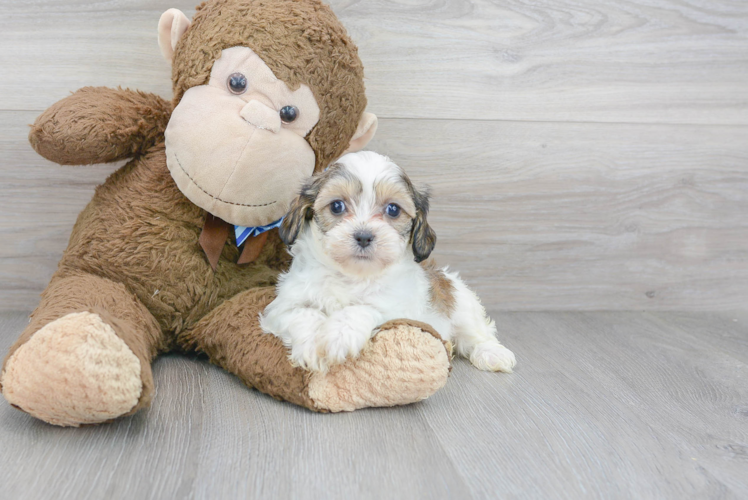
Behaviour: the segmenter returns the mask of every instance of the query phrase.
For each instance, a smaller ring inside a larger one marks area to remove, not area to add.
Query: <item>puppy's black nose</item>
[[[371,242],[374,238],[373,234],[367,230],[356,231],[353,236],[356,241],[361,248],[365,248],[369,246]]]

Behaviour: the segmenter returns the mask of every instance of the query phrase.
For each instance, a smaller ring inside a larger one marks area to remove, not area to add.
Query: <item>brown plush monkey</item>
[[[84,88],[54,105],[38,118],[30,133],[31,144],[42,156],[61,164],[88,164],[133,158],[108,178],[76,221],[68,247],[29,324],[7,356],[0,377],[3,395],[11,404],[49,423],[72,426],[102,422],[133,413],[149,404],[154,391],[150,362],[159,354],[170,350],[199,351],[249,385],[273,396],[321,412],[411,403],[429,396],[447,382],[450,349],[429,326],[401,320],[383,326],[360,356],[325,373],[310,373],[290,365],[280,340],[259,330],[258,314],[272,300],[277,273],[288,265],[289,257],[275,230],[260,232],[284,215],[302,180],[346,152],[363,148],[376,130],[376,117],[365,112],[363,73],[357,50],[330,9],[316,0],[214,0],[200,6],[192,22],[174,8],[164,13],[159,24],[159,45],[173,68],[174,106],[154,95],[122,89]],[[260,228],[239,248],[232,235],[236,226]]]

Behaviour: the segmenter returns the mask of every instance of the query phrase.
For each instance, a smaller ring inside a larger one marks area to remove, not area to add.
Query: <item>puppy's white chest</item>
[[[450,335],[450,326],[449,319],[435,312],[431,306],[428,282],[419,266],[414,263],[374,280],[361,283],[338,283],[327,290],[328,296],[336,298],[334,308],[339,310],[346,307],[363,305],[370,307],[378,311],[384,322],[396,319],[411,319],[428,323],[433,326],[447,339]],[[329,309],[328,314],[335,312]]]
[[[335,308],[342,308],[357,305],[368,305],[378,310],[384,314],[388,311],[397,312],[412,310],[414,305],[418,303],[420,298],[413,283],[402,279],[396,280],[388,279],[357,281],[343,279],[333,283],[328,282],[323,293],[334,300],[334,304],[328,304]]]

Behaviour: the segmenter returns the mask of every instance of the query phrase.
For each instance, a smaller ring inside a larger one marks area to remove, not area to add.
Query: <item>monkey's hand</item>
[[[76,165],[111,162],[132,157],[142,153],[162,139],[172,111],[171,103],[153,94],[119,88],[115,89],[103,87],[85,87],[52,105],[34,123],[29,134],[29,140],[33,148],[42,156],[56,163],[66,165]]]

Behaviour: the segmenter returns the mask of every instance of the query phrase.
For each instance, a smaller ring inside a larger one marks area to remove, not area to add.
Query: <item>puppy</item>
[[[406,318],[428,323],[446,340],[452,341],[460,355],[468,357],[475,366],[483,370],[511,372],[515,364],[515,355],[498,342],[494,322],[488,318],[478,298],[456,274],[438,268],[427,258],[435,246],[436,236],[427,221],[428,195],[415,189],[406,174],[387,158],[371,151],[346,155],[305,184],[280,227],[280,236],[290,248],[293,260],[289,271],[279,277],[276,299],[263,311],[260,324],[265,331],[279,337],[289,349],[292,362],[308,370],[323,371],[349,357],[355,357],[381,324],[393,319]]]

